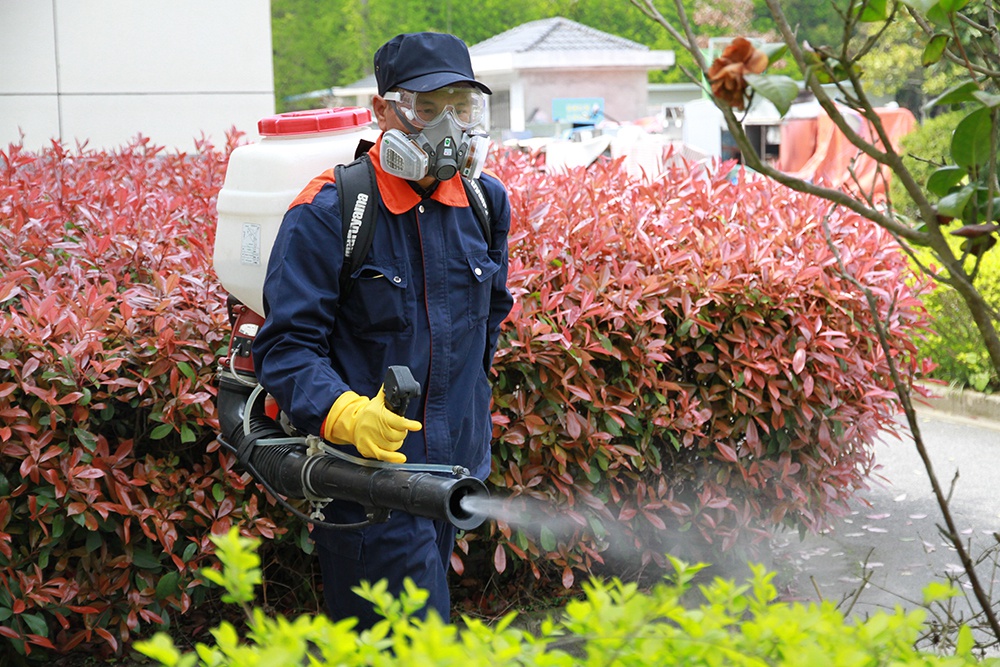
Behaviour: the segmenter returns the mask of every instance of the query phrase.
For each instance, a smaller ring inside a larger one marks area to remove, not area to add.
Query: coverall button
[[[393,282],[398,284],[399,283],[401,282],[401,278],[398,276],[394,276],[393,278]]]
[[[420,213],[424,213],[425,211],[425,210],[423,205],[419,205],[418,208],[418,210]]]
[[[474,269],[474,273],[478,276],[481,276],[482,274],[482,269],[478,267]]]

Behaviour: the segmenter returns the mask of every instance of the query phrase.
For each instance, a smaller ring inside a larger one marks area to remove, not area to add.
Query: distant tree
[[[356,55],[360,48],[361,38],[355,26],[348,28],[352,23],[361,24],[356,15],[359,3],[355,0],[326,0],[322,3],[311,0],[272,0],[272,39],[274,55],[273,61],[276,97],[279,110],[284,108],[283,97],[325,88],[355,80],[362,75],[362,63]]]
[[[835,4],[829,0],[798,0],[793,3],[785,3],[783,10],[787,21],[800,40],[815,44],[826,44],[839,43],[842,38],[842,22],[839,17]],[[765,0],[753,0],[752,23],[757,33],[772,35],[776,40],[780,37],[776,31],[772,14]]]
[[[672,49],[671,37],[632,10],[627,3],[615,3],[596,0],[539,0],[529,3],[513,3],[508,0],[480,0],[475,3],[446,0],[430,3],[420,0],[271,0],[275,87],[278,109],[285,110],[284,97],[352,83],[370,74],[373,51],[383,42],[398,33],[427,30],[450,32],[473,45],[529,21],[560,16],[642,44],[654,49]],[[745,27],[761,35],[767,34],[761,0],[682,0],[683,11],[702,18],[698,31],[706,47],[708,37],[728,36]],[[696,62],[689,53],[679,49],[676,53],[678,66],[666,71],[651,73],[651,80],[661,82],[687,81],[684,70],[696,70]],[[826,4],[821,0],[806,0],[804,8],[796,10],[795,16],[805,25],[817,30],[827,23],[826,16],[819,13]],[[676,9],[671,4],[665,15],[676,18]]]

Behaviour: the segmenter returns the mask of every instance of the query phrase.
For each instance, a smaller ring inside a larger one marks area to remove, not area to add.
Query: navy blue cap
[[[444,33],[422,32],[402,34],[392,38],[377,50],[374,56],[374,66],[379,95],[383,95],[393,88],[397,87],[415,92],[426,92],[457,83],[468,83],[488,94],[493,92],[484,84],[475,80],[468,48],[464,42],[456,36]]]

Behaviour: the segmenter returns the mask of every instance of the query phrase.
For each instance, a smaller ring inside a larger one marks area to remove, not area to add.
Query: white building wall
[[[598,97],[604,98],[606,117],[620,122],[633,121],[648,114],[647,73],[645,69],[624,69],[596,69],[587,71],[573,70],[530,70],[522,72],[521,83],[524,89],[523,112],[527,119],[537,108],[546,118],[551,119],[553,100],[557,98],[575,98]]]
[[[141,135],[170,149],[191,150],[203,134],[217,145],[224,143],[226,131],[234,126],[255,140],[257,119],[275,112],[269,0],[0,0],[0,26],[4,27],[5,39],[0,48],[0,148],[22,139],[26,148],[35,149],[47,145],[50,139],[60,138],[67,143],[88,141],[91,147],[116,148]]]

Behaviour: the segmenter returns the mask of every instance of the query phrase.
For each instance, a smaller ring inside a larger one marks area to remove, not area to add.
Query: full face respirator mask
[[[380,154],[381,166],[386,172],[410,181],[418,181],[429,175],[440,181],[448,180],[458,173],[469,178],[477,178],[481,173],[486,160],[490,142],[487,135],[472,132],[483,120],[485,109],[485,95],[477,89],[464,87],[447,87],[427,92],[391,91],[384,96],[410,133],[391,128],[383,133]]]

